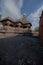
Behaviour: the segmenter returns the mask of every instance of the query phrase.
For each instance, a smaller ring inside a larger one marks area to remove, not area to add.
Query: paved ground
[[[0,33],[0,40],[1,38],[12,37],[17,35],[19,34],[9,33]]]
[[[7,65],[20,65],[20,62],[21,64],[24,59],[25,61],[34,65],[43,65],[42,62],[43,64],[42,60],[43,62],[43,48],[40,46],[38,38],[34,37],[24,36],[17,35],[19,36],[15,36],[7,38],[0,39],[0,65],[2,64]],[[28,65],[30,64],[25,64]],[[23,65],[22,63],[21,65]]]

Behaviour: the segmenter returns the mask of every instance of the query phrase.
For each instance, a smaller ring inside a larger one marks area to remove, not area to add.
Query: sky
[[[18,19],[22,17],[24,13],[26,14],[27,18],[32,24],[32,29],[34,30],[35,27],[39,26],[39,21],[40,19],[39,18],[41,15],[43,8],[43,0],[0,0],[0,14],[1,14],[3,18],[8,17],[12,17],[14,19]]]

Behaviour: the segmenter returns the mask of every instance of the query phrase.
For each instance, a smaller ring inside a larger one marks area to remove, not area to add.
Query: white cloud
[[[2,4],[1,9],[2,7],[2,14],[5,16],[12,16],[14,18],[20,18],[21,16],[21,9],[23,5],[23,0],[3,0],[5,1],[1,0],[3,1]],[[17,3],[18,3],[18,4],[17,5]]]
[[[39,26],[39,18],[41,15],[43,8],[43,4],[39,9],[38,8],[36,12],[35,10],[35,12],[30,14],[29,16],[29,20],[30,20],[33,26],[32,27],[33,30],[36,26]]]
[[[19,8],[22,8],[23,4],[23,0],[19,0]]]

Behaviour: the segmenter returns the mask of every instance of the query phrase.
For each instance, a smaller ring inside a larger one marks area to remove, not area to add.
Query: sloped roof
[[[28,21],[23,22],[21,19],[18,19],[14,20],[14,19],[10,17],[7,17],[3,19],[2,18],[1,22],[8,20],[13,23],[18,23],[19,22],[23,24],[30,24],[32,27],[32,24]]]
[[[6,20],[9,20],[13,22],[14,22],[14,19],[10,17],[7,17],[3,19],[0,21],[2,22]]]

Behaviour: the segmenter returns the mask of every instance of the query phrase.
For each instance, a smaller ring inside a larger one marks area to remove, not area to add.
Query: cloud
[[[29,19],[31,22],[33,26],[32,27],[33,31],[35,27],[39,26],[39,21],[40,19],[39,18],[41,15],[43,8],[43,4],[42,6],[33,13],[32,12],[29,16]]]
[[[23,0],[19,0],[19,8],[22,8],[23,6]]]
[[[20,18],[21,16],[21,9],[23,5],[23,0],[2,0],[1,5],[2,3],[1,10],[2,8],[2,13],[1,11],[2,15],[6,16],[10,16],[14,18]]]

